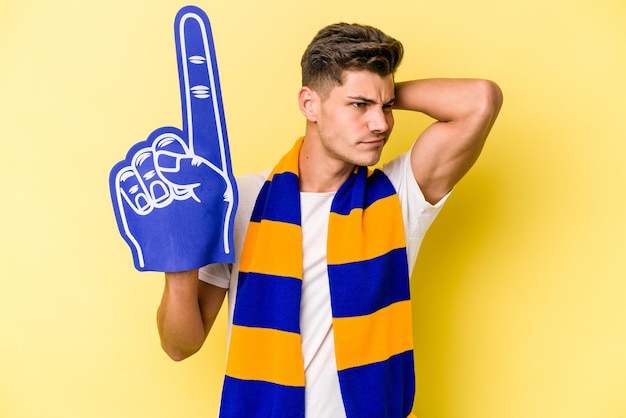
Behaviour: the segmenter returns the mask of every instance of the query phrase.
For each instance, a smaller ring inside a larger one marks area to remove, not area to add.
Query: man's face
[[[379,161],[382,150],[388,139],[394,124],[392,112],[392,107],[394,100],[394,83],[392,75],[383,77],[368,71],[345,71],[343,85],[332,88],[326,99],[322,101],[317,119],[317,124],[321,143],[328,157],[351,164],[366,166],[374,165]]]

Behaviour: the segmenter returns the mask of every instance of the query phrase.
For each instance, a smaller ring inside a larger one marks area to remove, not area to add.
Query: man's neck
[[[336,192],[354,170],[354,165],[329,158],[321,148],[321,143],[312,138],[306,136],[299,155],[300,187],[300,192]]]

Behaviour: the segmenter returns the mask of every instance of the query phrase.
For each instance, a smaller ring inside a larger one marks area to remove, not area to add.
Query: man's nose
[[[386,132],[389,130],[391,121],[390,122],[391,115],[386,112],[381,108],[374,108],[371,112],[369,122],[369,128],[371,132]]]

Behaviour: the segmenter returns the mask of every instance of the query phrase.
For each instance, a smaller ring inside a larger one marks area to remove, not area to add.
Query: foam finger
[[[142,181],[138,173],[134,168],[129,166],[119,171],[116,180],[116,185],[118,200],[118,204],[122,210],[125,203],[134,212],[139,215],[144,215],[150,212],[152,208],[152,202]]]
[[[183,131],[188,135],[190,151],[211,161],[224,170],[225,162],[224,142],[226,137],[220,86],[210,23],[205,13],[196,7],[189,6],[182,9],[177,16],[176,30],[183,115]]]
[[[149,206],[161,206],[170,200],[171,194],[168,187],[158,175],[154,162],[153,154],[151,149],[147,148],[135,154],[132,162],[138,178],[143,186],[143,191],[146,195],[146,199]]]

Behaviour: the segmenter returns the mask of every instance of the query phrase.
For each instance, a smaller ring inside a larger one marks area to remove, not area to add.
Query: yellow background
[[[397,79],[421,77],[481,77],[496,80],[505,92],[505,104],[481,159],[470,174],[460,183],[425,240],[413,278],[417,374],[416,413],[425,418],[626,418],[626,197],[626,118],[626,4],[623,0],[427,1],[251,1],[199,1],[212,20],[236,175],[268,168],[303,131],[304,122],[296,107],[300,53],[320,26],[342,20],[373,24],[404,41],[407,53]],[[224,362],[224,316],[199,355],[180,363],[171,362],[160,349],[154,322],[163,282],[160,274],[135,272],[129,250],[117,232],[107,188],[108,172],[130,147],[161,125],[180,126],[180,108],[172,26],[175,13],[185,2],[136,0],[81,1],[5,0],[0,3],[0,187],[2,210],[0,221],[0,416],[10,418],[77,417],[211,417],[216,413]],[[387,156],[408,148],[410,138],[430,121],[424,117],[401,113]]]

